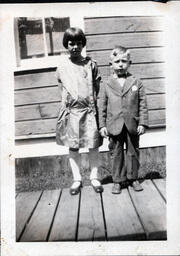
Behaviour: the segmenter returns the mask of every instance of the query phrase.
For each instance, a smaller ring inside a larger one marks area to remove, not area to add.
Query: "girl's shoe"
[[[100,181],[97,179],[92,179],[91,182],[91,184],[96,193],[102,193],[104,189],[103,190],[103,186],[102,186]]]
[[[82,188],[82,182],[80,181],[74,181],[70,189],[70,194],[73,195],[77,195],[80,191],[81,186]]]

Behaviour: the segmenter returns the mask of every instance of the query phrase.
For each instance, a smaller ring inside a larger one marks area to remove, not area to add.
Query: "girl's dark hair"
[[[75,27],[70,27],[72,28],[68,28],[65,32],[63,38],[63,45],[67,50],[68,45],[68,41],[82,41],[83,48],[86,44],[86,38],[83,31],[79,28]]]

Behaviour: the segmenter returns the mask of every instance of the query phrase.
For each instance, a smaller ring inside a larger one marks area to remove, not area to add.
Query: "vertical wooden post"
[[[43,17],[42,20],[43,34],[44,49],[45,51],[45,57],[48,57],[48,50],[47,45],[46,34],[46,30],[45,17]]]
[[[19,35],[18,26],[18,18],[14,18],[14,32],[15,46],[16,62],[17,67],[20,67],[21,63],[20,52]]]

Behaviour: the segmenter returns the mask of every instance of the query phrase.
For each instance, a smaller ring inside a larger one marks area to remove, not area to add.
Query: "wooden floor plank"
[[[16,240],[18,240],[21,233],[23,229],[27,222],[27,221],[31,214],[41,194],[41,191],[37,191],[39,192],[27,192],[19,193],[16,199]]]
[[[52,228],[49,239],[49,241],[75,241],[76,237],[77,221],[78,215],[79,199],[79,195],[71,196],[69,192],[69,189],[63,189],[60,200],[57,210]]]
[[[152,180],[155,185],[160,193],[164,200],[166,201],[166,180],[164,179],[156,179]]]
[[[145,233],[142,227],[134,208],[128,193],[127,189],[123,189],[121,194],[117,194],[117,195],[111,193],[112,185],[113,184],[109,184],[105,186],[104,185],[103,201],[105,216],[107,231],[107,236],[108,240],[142,240],[146,238]]]
[[[22,236],[20,241],[22,242],[29,241],[33,242],[34,241],[46,241],[47,236],[53,217],[58,200],[60,192],[60,190],[46,190],[48,191],[44,191],[40,201],[39,202],[36,209],[31,218]]]
[[[104,241],[105,239],[105,232],[103,216],[100,194],[96,193],[91,186],[87,187],[83,187],[81,194],[81,203],[79,220],[78,237],[78,241]]]
[[[143,224],[147,234],[147,239],[151,240],[162,239],[166,239],[166,206],[164,201],[162,198],[154,185],[151,180],[145,180],[142,184],[144,190],[140,192],[135,192],[130,186],[129,191],[135,206]]]

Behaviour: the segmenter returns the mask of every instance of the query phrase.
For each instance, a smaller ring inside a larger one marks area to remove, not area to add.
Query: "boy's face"
[[[130,60],[126,54],[119,54],[116,56],[114,56],[111,62],[111,66],[116,74],[117,76],[121,76],[125,74],[126,74],[127,71],[130,65]]]
[[[78,41],[74,40],[76,41],[68,41],[68,46],[67,48],[71,56],[72,57],[77,58],[81,56],[81,54],[83,47],[82,41]]]

